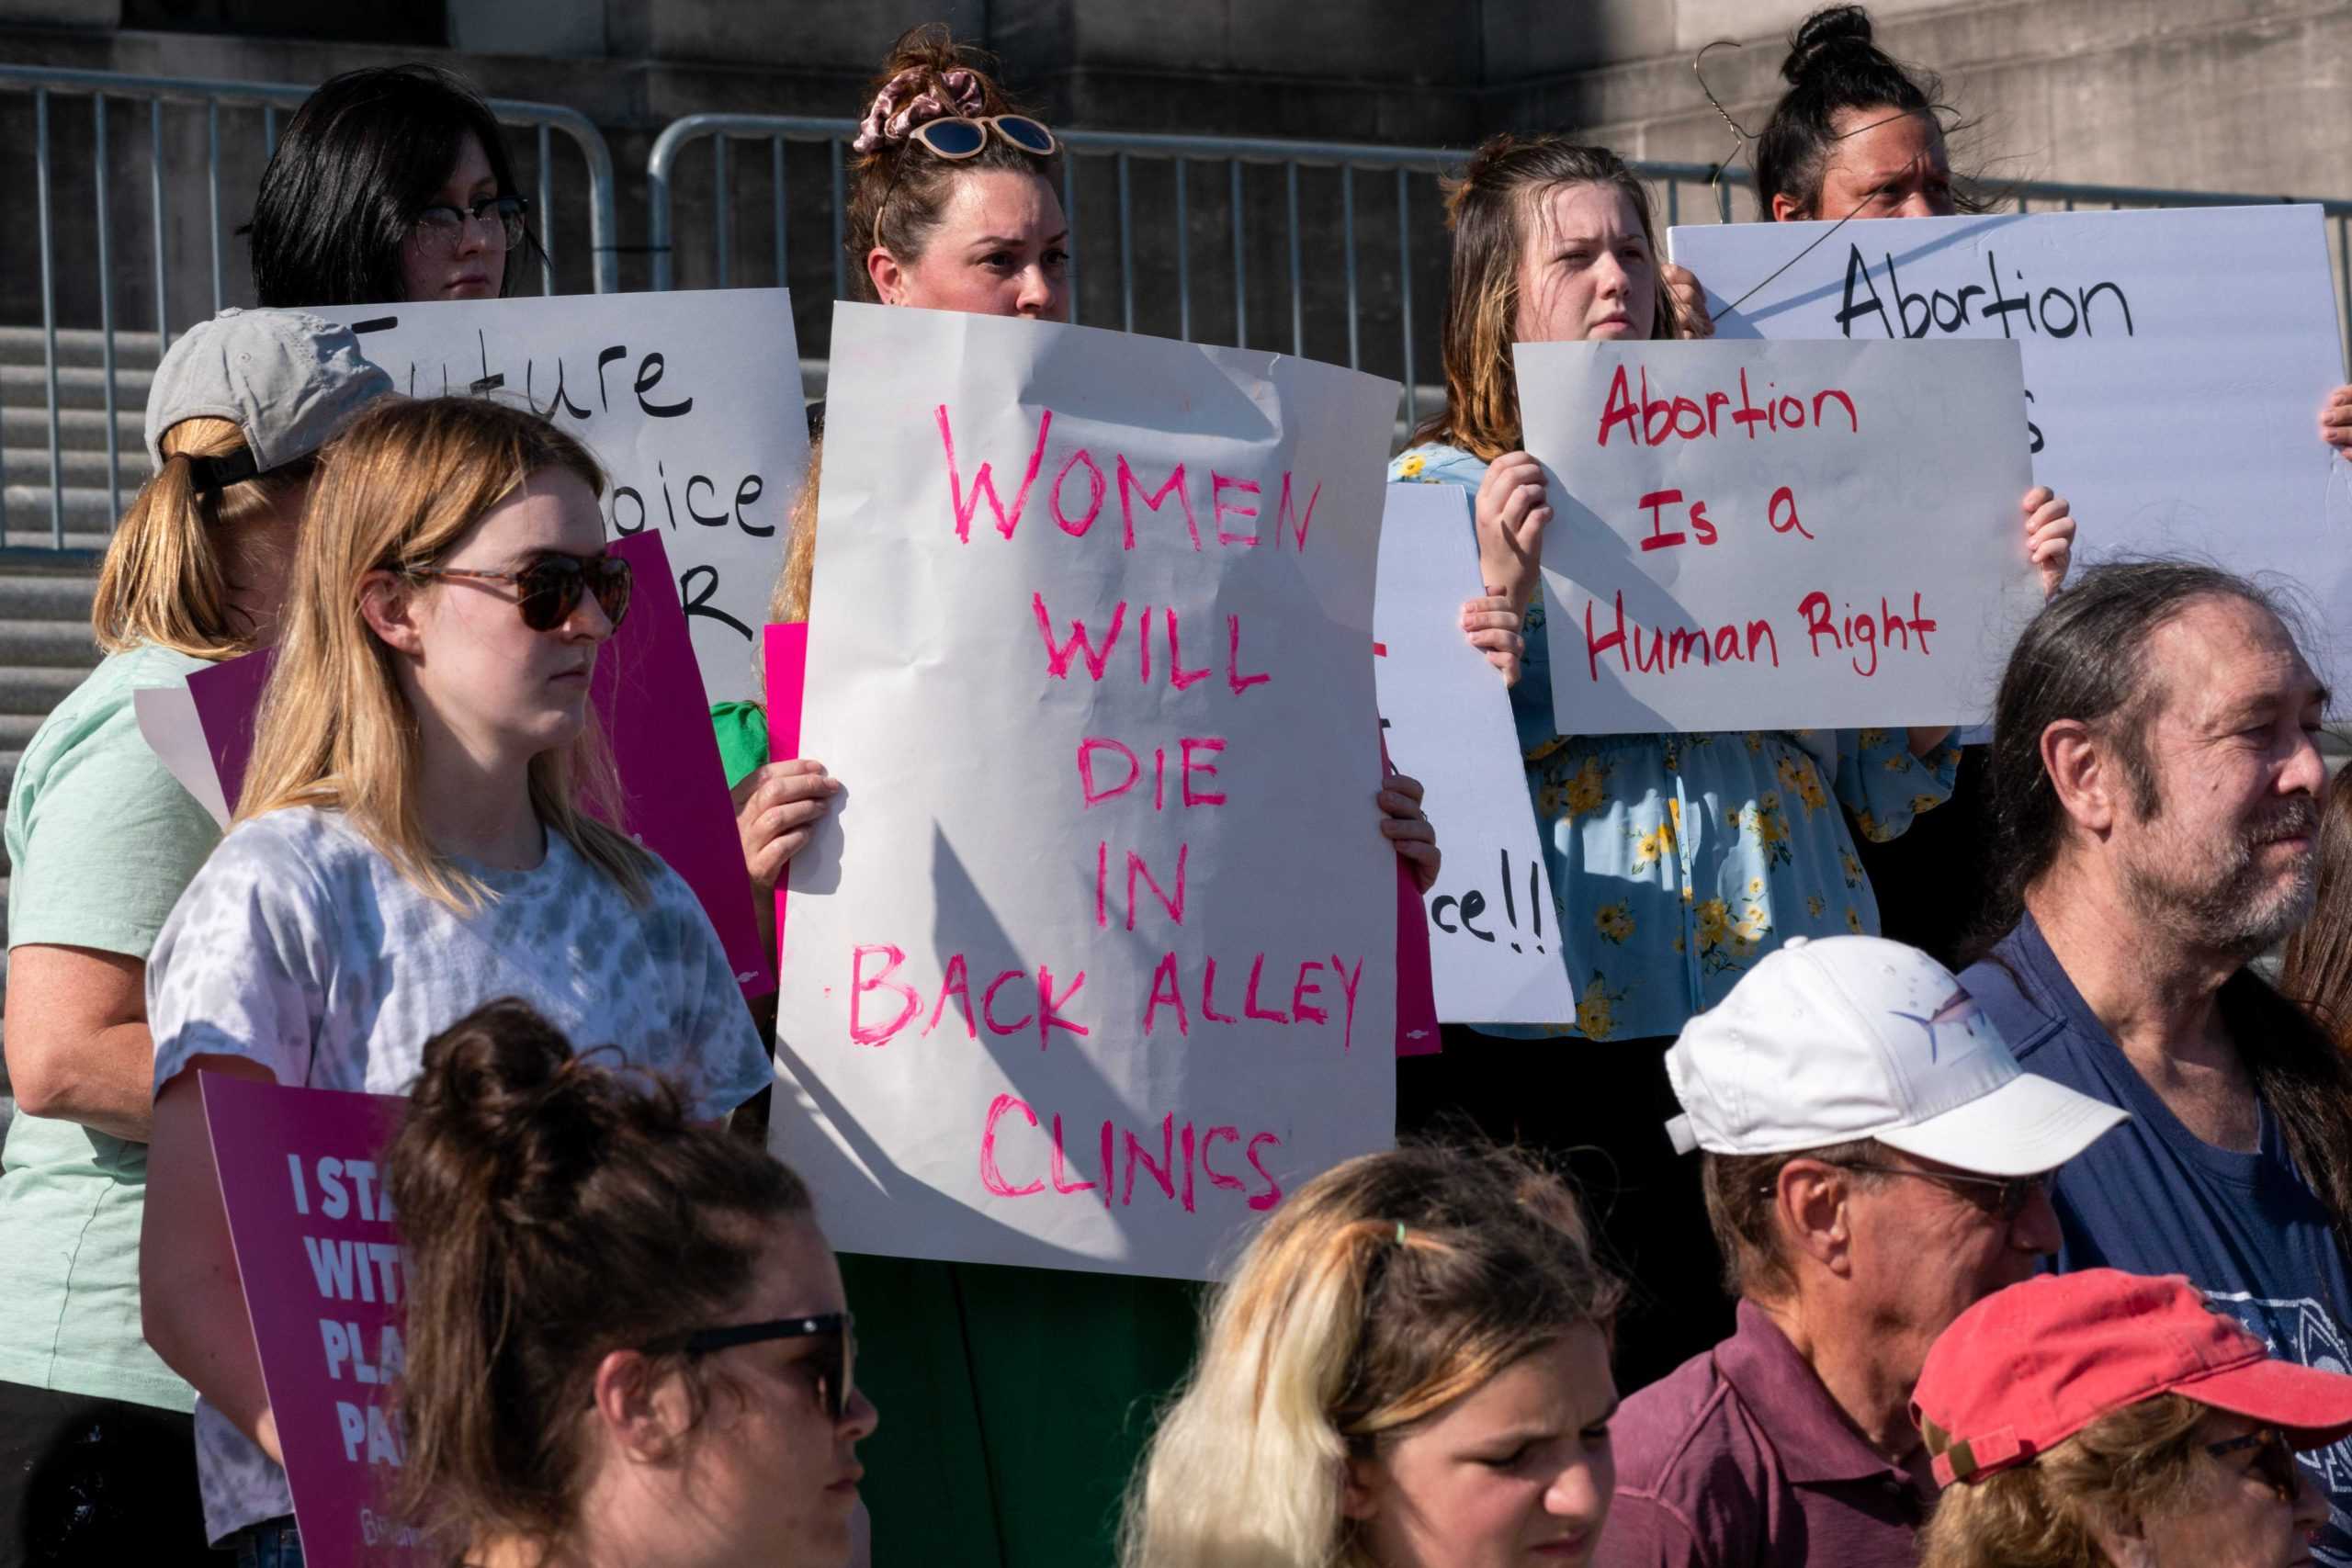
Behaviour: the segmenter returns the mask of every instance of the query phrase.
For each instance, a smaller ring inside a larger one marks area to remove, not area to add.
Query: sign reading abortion
[[[1562,958],[1556,907],[1543,858],[1506,684],[1460,629],[1461,604],[1478,590],[1478,559],[1467,491],[1453,484],[1390,484],[1381,535],[1375,667],[1379,705],[1393,761],[1422,782],[1444,823],[1440,880],[1423,900],[1438,1018],[1448,1022],[1573,1023],[1576,1007]]]
[[[714,702],[749,697],[759,651],[754,641],[784,551],[786,518],[808,466],[807,427],[791,308],[786,290],[773,288],[328,307],[315,312],[358,333],[362,351],[409,396],[475,393],[526,402],[584,442],[605,467],[611,482],[604,501],[609,533],[617,538],[656,530],[667,543],[706,688]]]
[[[845,785],[838,805],[795,863],[780,993],[775,1144],[812,1183],[837,1245],[883,1254],[1205,1278],[1234,1240],[1312,1174],[1392,1138],[1397,870],[1376,820],[1381,757],[1369,647],[1384,462],[1398,390],[1392,382],[1294,358],[1011,319],[840,304],[801,740]]]
[[[306,1562],[325,1568],[433,1561],[416,1535],[381,1511],[406,1454],[391,1385],[403,1366],[402,1328],[408,1275],[379,1158],[405,1111],[401,1098],[293,1088],[206,1071],[199,1079],[210,1142],[248,1314],[282,1450]]]
[[[1554,519],[1544,531],[1543,576],[1556,722],[1561,734],[1939,724],[1969,720],[1987,712],[2007,648],[2038,603],[2018,505],[2031,481],[2015,416],[2021,389],[2017,348],[1995,342],[1910,346],[1747,342],[1519,344],[1515,350],[1527,450],[1545,465]]]
[[[2112,556],[2187,553],[2247,574],[2294,581],[2316,603],[2312,631],[2340,645],[2352,623],[2352,470],[2318,439],[2316,412],[2344,373],[2323,213],[2315,205],[2070,214],[2008,214],[1851,223],[1744,224],[1673,229],[1672,254],[1706,284],[1720,337],[1839,338],[1860,342],[2009,339],[2023,348],[2026,430],[2036,479],[2068,498],[2082,525],[2077,564]]]

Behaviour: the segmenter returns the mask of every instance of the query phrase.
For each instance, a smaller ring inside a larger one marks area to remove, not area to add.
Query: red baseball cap
[[[2284,1430],[2297,1450],[2324,1447],[2352,1432],[2352,1377],[2271,1358],[2263,1343],[2179,1275],[2151,1278],[2098,1268],[2071,1274],[2041,1276],[1997,1292],[1963,1312],[1930,1348],[1909,1411],[1927,1440],[1938,1481],[1947,1486],[2030,1461],[2107,1414],[2168,1392]]]

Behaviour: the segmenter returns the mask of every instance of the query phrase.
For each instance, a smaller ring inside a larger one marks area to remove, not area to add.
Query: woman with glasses
[[[416,1076],[423,1042],[491,998],[518,996],[566,1032],[613,1043],[612,1062],[674,1076],[699,1118],[716,1122],[770,1081],[770,1068],[717,935],[684,881],[614,828],[611,762],[587,697],[598,650],[629,607],[628,567],[605,552],[595,460],[544,419],[483,399],[389,400],[357,419],[328,450],[296,554],[278,649],[232,829],[190,885],[157,939],[147,971],[154,1088],[150,1198],[139,1264],[145,1337],[195,1389],[199,1480],[211,1539],[237,1535],[263,1564],[285,1560],[291,1506],[212,1169],[197,1076],[205,1070],[323,1088],[402,1094]]]
[[[2103,1269],[2034,1279],[1993,1294],[1960,1315],[1930,1349],[1910,1406],[1944,1492],[1922,1536],[1921,1568],[2289,1568],[2313,1562],[2313,1537],[2329,1514],[2324,1494],[2305,1467],[2335,1469],[2347,1462],[2345,1439],[2352,1431],[2352,1376],[2274,1358],[2264,1344],[2181,1277],[2147,1278]]]
[[[263,176],[248,233],[255,293],[264,306],[307,307],[503,297],[526,279],[528,262],[544,254],[526,224],[527,211],[496,118],[463,79],[434,66],[404,64],[345,72],[320,86],[290,119]]]
[[[399,1214],[434,1217],[405,1231],[406,1367],[400,1396],[407,1450],[392,1512],[430,1534],[439,1560],[501,1568],[624,1562],[642,1568],[836,1568],[848,1560],[861,1470],[855,1446],[876,1427],[876,1410],[854,1387],[853,1327],[840,1273],[799,1179],[754,1145],[694,1121],[679,1090],[608,1071],[524,1001],[492,1001],[424,1044],[408,1115],[386,1153],[388,1190]]]

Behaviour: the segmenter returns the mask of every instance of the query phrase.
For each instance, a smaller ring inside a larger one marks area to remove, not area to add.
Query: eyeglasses
[[[518,571],[506,572],[461,569],[410,569],[404,575],[419,580],[481,579],[513,583],[516,592],[516,604],[525,626],[535,631],[549,631],[562,625],[578,606],[584,593],[591,595],[614,628],[620,626],[631,601],[632,571],[628,559],[608,554],[584,558],[548,553]]]
[[[853,1395],[855,1344],[853,1314],[842,1312],[698,1330],[654,1342],[643,1348],[650,1353],[681,1352],[689,1355],[701,1355],[753,1343],[812,1337],[821,1341],[806,1359],[815,1373],[820,1404],[837,1424],[846,1418]]]
[[[2049,1172],[2017,1178],[1994,1178],[1955,1172],[1933,1171],[1863,1162],[1842,1162],[1839,1168],[1927,1180],[1948,1188],[1981,1190],[1987,1195],[1975,1201],[2006,1222],[2015,1223],[2037,1194],[2046,1192]]]
[[[414,237],[426,251],[441,254],[454,253],[460,242],[469,220],[486,224],[488,243],[509,249],[521,243],[529,204],[526,198],[514,196],[484,197],[462,209],[445,205],[428,206],[416,214],[413,227]]]
[[[2293,1504],[2302,1479],[2300,1464],[2281,1428],[2265,1426],[2241,1437],[2206,1445],[2206,1452],[2218,1460],[2250,1448],[2254,1455],[2245,1474],[2264,1481],[2282,1502]]]
[[[955,161],[975,157],[985,148],[990,131],[1016,149],[1042,158],[1057,152],[1058,143],[1050,129],[1035,119],[1016,113],[978,118],[953,117],[926,121],[911,130],[909,135],[940,158]]]

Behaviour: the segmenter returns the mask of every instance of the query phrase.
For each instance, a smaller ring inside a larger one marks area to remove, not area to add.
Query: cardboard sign
[[[754,638],[783,558],[786,518],[808,466],[805,409],[788,291],[774,288],[528,298],[321,308],[315,313],[354,330],[367,356],[390,373],[398,390],[414,396],[474,393],[524,401],[585,443],[608,470],[607,527],[616,539],[650,532],[666,540],[706,688],[715,702],[749,697],[758,652]]]
[[[1515,349],[1526,450],[1544,464],[1553,518],[1543,533],[1544,601],[1556,720],[1560,734],[1951,724],[1987,713],[2009,645],[2041,602],[2018,508],[2030,479],[2015,413],[2022,394],[2017,347],[1996,342],[1924,345],[1753,342],[1521,344]]]
[[[834,371],[801,739],[846,787],[796,868],[780,1000],[775,1145],[814,1185],[832,1239],[854,1251],[1203,1278],[1302,1179],[1392,1138],[1396,868],[1373,802],[1382,775],[1368,642],[1393,383],[1306,361],[1032,321],[844,304],[836,308]]]
[[[750,998],[775,989],[774,962],[758,937],[749,876],[734,825],[733,807],[662,537],[648,534],[624,540],[611,552],[632,561],[635,591],[624,623],[599,651],[590,694],[612,750],[622,798],[624,831],[658,855],[693,888],[725,947],[737,980]],[[240,793],[254,740],[254,724],[273,655],[266,651],[222,662],[187,676],[186,704],[164,695],[134,704],[142,736],[179,780],[225,827]],[[200,729],[200,745],[186,732],[191,723]]]
[[[237,1267],[282,1452],[306,1562],[325,1568],[434,1561],[413,1533],[382,1509],[406,1454],[391,1384],[403,1366],[402,1321],[409,1276],[394,1228],[380,1156],[405,1111],[404,1099],[289,1087],[206,1071],[198,1081]]]
[[[2011,339],[2023,350],[2026,425],[2035,479],[2068,498],[2080,523],[2076,565],[2117,556],[2188,555],[2295,589],[2314,609],[2310,633],[2339,649],[2352,624],[2352,469],[2317,437],[2316,412],[2344,374],[2333,278],[2320,208],[2284,206],[1863,221],[1689,227],[1670,231],[1672,254],[1703,281],[1721,337],[1838,338],[1859,342]]]
[[[1443,853],[1441,879],[1423,901],[1438,1018],[1449,1022],[1570,1023],[1577,1005],[1563,963],[1556,912],[1505,683],[1460,629],[1461,604],[1481,588],[1469,492],[1452,484],[1390,484],[1381,537],[1375,673],[1387,744],[1400,769],[1422,780]]]

